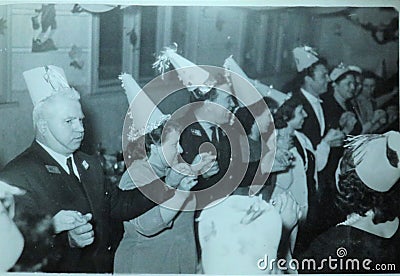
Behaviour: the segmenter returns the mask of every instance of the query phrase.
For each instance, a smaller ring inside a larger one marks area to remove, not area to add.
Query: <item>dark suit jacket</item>
[[[305,118],[301,132],[305,134],[310,140],[314,148],[315,149],[322,139],[321,134],[321,130],[318,119],[311,105],[307,99],[301,91],[302,90],[298,90],[293,93],[293,97],[298,99],[302,104],[304,109],[308,116]]]
[[[241,180],[246,172],[246,168],[242,168],[242,162],[239,140],[234,133],[236,132],[234,127],[228,126],[223,127],[228,131],[220,135],[218,144],[214,145],[217,151],[217,159],[219,167],[219,172],[215,175],[207,179],[200,176],[198,178],[198,184],[191,190],[201,190],[211,188],[207,193],[197,194],[196,197],[198,207],[204,206],[209,202],[228,195],[240,184]],[[195,157],[199,152],[200,146],[206,142],[211,143],[211,142],[202,126],[196,121],[198,119],[192,118],[195,123],[192,124],[185,129],[181,134],[180,143],[183,149],[182,157],[186,162],[191,163]],[[211,149],[203,146],[202,152],[207,152]],[[228,139],[229,135],[233,139]],[[219,182],[216,186],[215,184]]]
[[[0,178],[8,183],[19,187],[27,191],[24,196],[16,197],[16,206],[18,213],[27,213],[41,216],[48,215],[52,217],[62,210],[75,210],[85,213],[89,212],[94,215],[90,222],[93,226],[95,235],[94,243],[83,248],[69,248],[66,231],[55,236],[55,242],[44,255],[51,254],[56,257],[44,267],[42,271],[51,272],[112,272],[112,250],[110,242],[110,216],[124,221],[138,216],[155,206],[153,202],[142,195],[140,191],[122,191],[114,186],[109,186],[105,184],[102,168],[96,158],[81,152],[74,153],[74,159],[82,182],[74,181],[54,159],[37,143],[33,142],[31,146],[8,164],[0,174]],[[163,199],[172,197],[172,192],[163,193],[163,186],[150,184],[149,189],[159,189]]]

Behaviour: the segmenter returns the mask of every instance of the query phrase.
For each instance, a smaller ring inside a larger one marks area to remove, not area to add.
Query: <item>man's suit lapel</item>
[[[89,164],[86,160],[82,159],[80,155],[75,153],[74,156],[75,164],[77,168],[80,178],[81,184],[85,193],[85,195],[88,200],[92,213],[96,210],[95,205],[96,200],[92,197],[99,193],[96,191],[102,187],[98,187],[92,183],[89,179],[90,172],[88,171],[91,169]],[[97,180],[97,176],[94,176],[96,179]]]
[[[59,175],[62,182],[63,181],[68,187],[68,176],[69,176],[63,167],[61,167],[59,163],[41,146],[35,141],[32,145],[32,149],[34,153],[34,155],[38,157],[38,160],[42,160],[41,161],[43,165],[46,169],[49,174],[52,174]]]
[[[314,148],[320,141],[320,136],[321,128],[319,124],[318,119],[311,105],[307,99],[300,90],[296,94],[298,98],[299,98],[303,105],[303,107],[307,114],[307,117],[306,117],[303,125],[302,132],[306,134],[313,144]]]
[[[57,176],[57,183],[54,183],[54,185],[60,185],[65,189],[70,190],[72,193],[71,186],[71,180],[70,176],[60,165],[57,161],[53,159],[49,153],[35,141],[34,141],[31,147],[32,152],[33,151],[34,155],[38,157],[38,160],[41,160],[42,164],[46,169],[48,173],[52,175]],[[93,199],[90,194],[96,194],[96,191],[93,191],[95,187],[91,187],[94,185],[88,185],[88,174],[84,171],[86,171],[83,160],[76,154],[74,154],[75,165],[77,166],[78,172],[80,176],[81,184],[85,193],[85,195],[89,203],[90,208],[92,212],[95,210],[93,203]]]
[[[198,123],[195,123],[190,129],[192,135],[196,137],[200,137],[198,138],[202,140],[202,142],[211,142],[211,141],[203,127]]]

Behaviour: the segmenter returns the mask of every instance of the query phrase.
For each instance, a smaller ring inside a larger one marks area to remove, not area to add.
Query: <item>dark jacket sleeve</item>
[[[113,184],[108,187],[108,194],[110,202],[111,216],[117,220],[125,221],[133,219],[141,215],[161,203],[173,197],[175,190],[167,188],[161,180],[158,179],[138,189],[128,190],[122,190]],[[146,196],[147,194],[150,198]]]

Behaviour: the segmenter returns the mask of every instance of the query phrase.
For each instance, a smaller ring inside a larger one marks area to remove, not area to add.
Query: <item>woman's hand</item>
[[[278,147],[276,151],[275,158],[271,171],[272,172],[277,172],[286,170],[287,168],[291,166],[294,160],[294,157],[292,153],[288,150],[282,149]]]
[[[166,184],[167,184],[172,187],[175,188],[179,185],[184,178],[188,176],[193,176],[194,174],[191,168],[191,166],[185,163],[179,163],[175,165],[168,171],[168,172],[165,179]]]
[[[176,187],[180,190],[187,191],[189,191],[198,183],[197,178],[192,176],[188,176],[188,177],[183,178],[180,183],[178,187]]]
[[[281,215],[283,227],[287,230],[290,231],[295,227],[298,221],[302,214],[301,215],[300,207],[297,203],[293,196],[290,192],[286,192],[279,195],[275,198],[270,200],[270,202],[276,209],[280,214]]]
[[[203,174],[207,171],[212,167],[215,160],[216,160],[216,156],[211,154],[212,153],[205,152],[197,155],[196,156],[193,161],[191,165],[191,168],[192,170],[196,175]]]

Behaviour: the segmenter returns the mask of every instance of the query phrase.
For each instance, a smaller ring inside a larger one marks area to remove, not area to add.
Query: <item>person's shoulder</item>
[[[40,164],[39,159],[37,155],[35,153],[32,147],[30,147],[24,150],[24,151],[9,162],[7,164],[3,170],[4,171],[22,167],[26,168],[28,166],[36,166]]]

